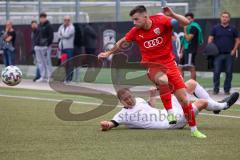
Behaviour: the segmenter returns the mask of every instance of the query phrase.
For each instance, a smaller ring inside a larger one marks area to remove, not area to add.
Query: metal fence
[[[137,5],[143,5],[147,6],[150,13],[158,12],[162,10],[161,9],[162,1],[158,0],[159,1],[133,1],[135,0],[129,1],[120,0],[104,1],[82,1],[78,0],[58,1],[46,1],[42,0],[34,1],[14,1],[6,0],[0,2],[0,23],[3,24],[7,19],[11,19],[15,24],[28,24],[34,19],[38,19],[39,12],[45,12],[49,15],[48,17],[52,23],[62,23],[62,17],[65,15],[70,15],[74,22],[89,22],[126,21],[130,20],[128,14],[130,9]],[[171,6],[176,10],[181,13],[185,13],[189,10],[188,3],[182,3],[168,3],[167,5]]]
[[[47,12],[49,20],[53,23],[62,23],[62,17],[65,15],[70,15],[75,22],[97,22],[128,21],[130,20],[128,14],[130,9],[137,5],[146,5],[150,13],[150,14],[160,12],[162,3],[165,0],[106,0],[102,1],[92,0],[60,0],[56,1],[50,0],[30,0],[26,1],[22,0],[15,1],[9,0],[0,0],[0,24],[4,24],[7,19],[11,19],[15,24],[29,24],[32,19],[37,20],[40,12]],[[208,18],[217,17],[221,10],[227,10],[231,12],[234,18],[240,16],[240,9],[239,11],[240,3],[236,0],[171,0],[167,0],[167,5],[172,7],[175,11],[181,14],[185,14],[188,10],[196,14],[196,18]]]

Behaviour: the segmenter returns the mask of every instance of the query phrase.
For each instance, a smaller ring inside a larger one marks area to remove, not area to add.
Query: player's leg
[[[200,99],[196,100],[193,104],[195,105],[193,106],[196,106],[199,112],[204,109],[208,111],[210,111],[225,110],[231,107],[238,99],[239,97],[239,93],[236,92],[230,95],[230,96],[226,98],[226,101],[222,103],[218,103],[218,101],[215,105],[212,101],[210,101],[207,99]],[[223,105],[220,105],[221,104]]]
[[[170,84],[174,87],[173,90],[176,97],[178,101],[182,107],[185,116],[191,129],[192,136],[199,138],[205,138],[206,136],[197,130],[197,127],[194,113],[192,108],[192,104],[190,103],[189,98],[187,95],[186,87],[182,77],[175,63],[171,63],[173,64],[168,64],[170,65],[169,69],[167,73],[169,84]]]
[[[198,111],[199,112],[200,112],[204,109],[208,111],[221,110],[225,108],[221,107],[220,107],[216,105],[213,105],[210,103],[209,102],[207,99],[199,99],[197,100],[192,104],[197,107]]]
[[[189,80],[185,82],[186,88],[188,93],[195,96],[200,99],[208,99],[214,101],[210,96],[206,90],[196,81],[192,79]]]
[[[189,126],[191,129],[191,134],[193,137],[202,138],[206,138],[206,135],[203,134],[199,131],[198,131],[196,122],[195,117],[194,111],[192,107],[192,105],[189,101],[189,99],[187,95],[186,89],[184,88],[180,89],[179,89],[175,91],[175,95],[177,98],[182,107],[184,114],[188,122]]]
[[[167,110],[168,114],[168,118],[169,124],[176,124],[176,118],[174,112],[172,108],[171,91],[168,84],[168,79],[166,74],[165,73],[163,68],[159,65],[159,66],[152,67],[148,69],[148,76],[150,80],[154,82],[159,90],[159,94],[163,104],[164,108]]]
[[[227,102],[227,100],[230,101],[232,98],[233,100],[237,98],[237,93],[233,94],[228,99],[224,100],[221,103],[216,101],[212,99],[206,90],[197,82],[191,79],[192,80],[188,80],[185,84],[186,84],[187,92],[190,94],[194,94],[197,98],[202,99],[204,99],[208,101],[208,108],[207,106],[206,110],[211,111],[220,111],[220,110],[228,108],[229,106]],[[230,105],[232,103],[231,101]]]

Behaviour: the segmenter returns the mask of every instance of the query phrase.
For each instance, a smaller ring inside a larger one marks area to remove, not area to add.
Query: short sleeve
[[[161,16],[160,17],[161,22],[162,21],[164,25],[168,27],[172,27],[172,20],[174,20],[170,17],[163,15]]]
[[[128,33],[126,33],[125,37],[126,41],[135,41],[136,38],[136,34],[137,30],[134,26]]]
[[[112,120],[118,123],[119,124],[123,124],[126,120],[124,118],[124,114],[122,110],[116,114],[113,118]]]
[[[171,26],[174,28],[178,27],[178,21],[175,19],[171,19]]]

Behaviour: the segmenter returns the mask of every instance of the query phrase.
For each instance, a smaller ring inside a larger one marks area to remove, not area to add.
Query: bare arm
[[[233,50],[231,51],[231,55],[234,56],[236,56],[236,52],[238,48],[239,44],[239,38],[237,38],[239,37],[235,38],[235,42]]]
[[[12,36],[8,36],[5,40],[6,42],[10,42],[11,41],[13,37]]]
[[[116,127],[115,124],[111,121],[101,121],[100,124],[102,131],[107,131],[115,127]]]
[[[213,42],[214,38],[213,36],[209,36],[208,39],[208,44]]]
[[[163,10],[164,14],[173,18],[177,20],[180,26],[185,26],[189,24],[189,20],[185,17],[179,14],[175,13],[172,9],[168,7],[164,7]]]
[[[155,87],[151,87],[150,90],[150,96],[148,102],[150,106],[155,108],[156,106],[156,102],[157,88]]]
[[[122,45],[125,43],[132,43],[128,41],[126,41],[125,37],[124,37],[120,39],[111,50],[105,52],[101,52],[98,56],[99,59],[106,58],[110,56],[112,54],[116,53],[120,50]]]

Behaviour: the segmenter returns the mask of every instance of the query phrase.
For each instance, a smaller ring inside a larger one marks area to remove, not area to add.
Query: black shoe
[[[212,112],[215,114],[218,114],[222,111],[220,110],[216,110]]]
[[[227,103],[227,107],[222,110],[227,110],[228,109],[237,101],[239,97],[239,93],[237,92],[235,92],[233,93],[228,97],[224,98],[223,100],[219,101],[219,103],[223,103],[226,102]],[[212,112],[215,114],[219,114],[221,111],[221,110],[217,110]]]
[[[230,95],[230,96],[226,98],[227,106],[227,107],[223,109],[226,110],[230,108],[238,99],[239,97],[239,93],[237,92],[235,92]]]
[[[224,93],[226,94],[224,95],[230,95],[230,92],[228,91]]]
[[[214,90],[213,93],[213,95],[215,95],[219,94],[219,91]]]
[[[33,82],[37,82],[35,81],[39,79],[39,78],[35,78],[34,77]]]

